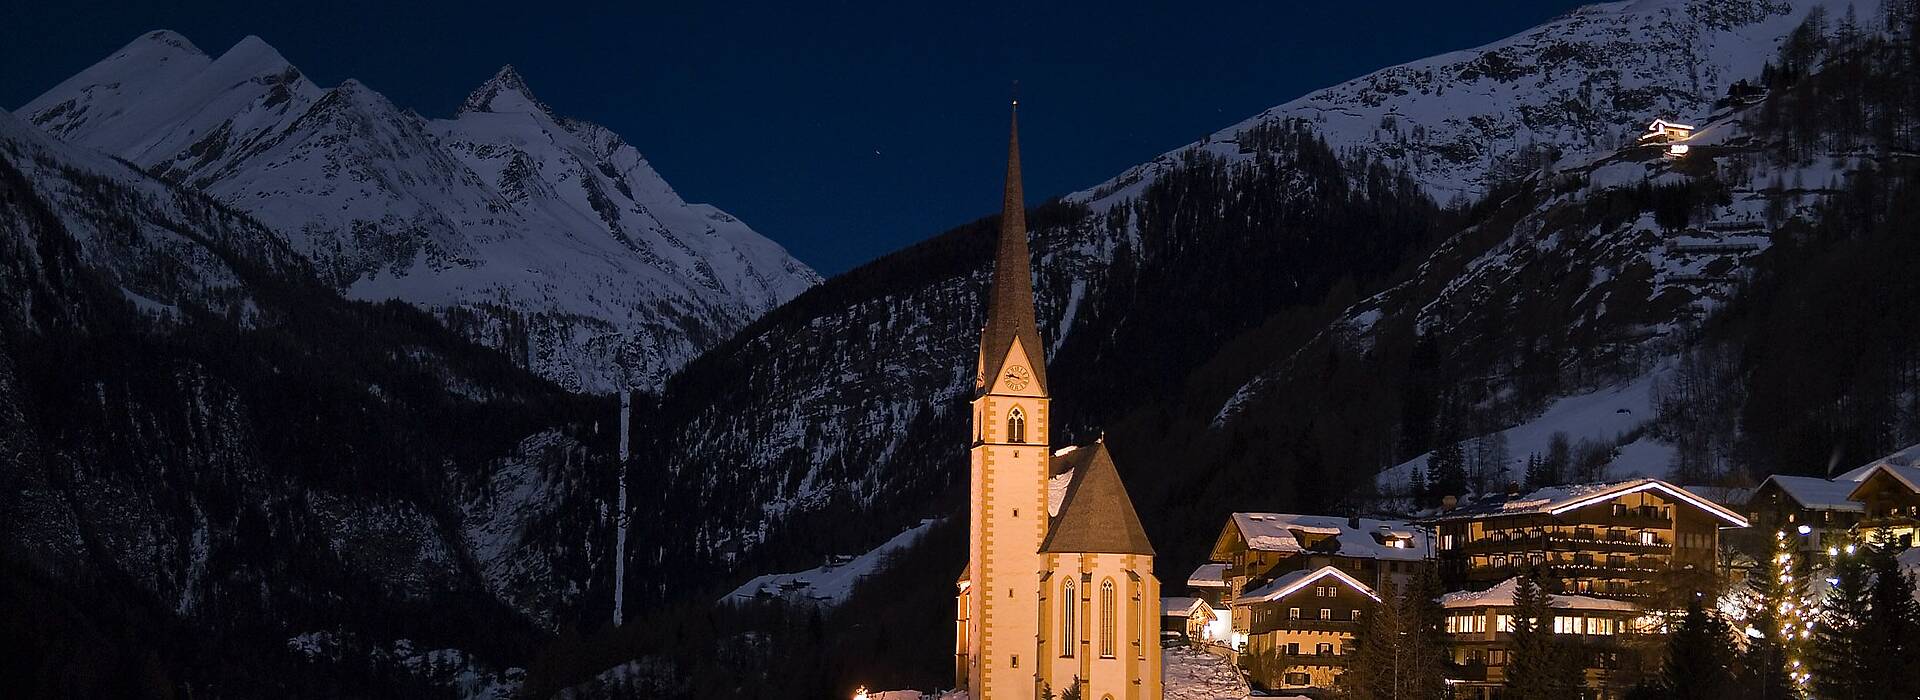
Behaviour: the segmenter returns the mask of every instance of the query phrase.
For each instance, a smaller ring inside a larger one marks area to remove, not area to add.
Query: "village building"
[[[1855,531],[1862,540],[1891,543],[1902,550],[1916,546],[1916,530],[1920,528],[1920,466],[1884,458],[1864,468],[1856,483],[1852,483],[1847,498],[1860,504],[1863,511]]]
[[[1002,218],[976,371],[972,413],[968,562],[956,594],[956,684],[976,700],[1030,700],[1074,691],[1087,700],[1159,700],[1163,695],[1160,635],[1163,611],[1159,583],[1152,573],[1153,550],[1104,442],[1056,451],[1052,449],[1050,398],[1044,352],[1035,317],[1020,168],[1016,113],[1010,136]]]
[[[1694,126],[1664,119],[1657,119],[1650,123],[1646,130],[1638,139],[1644,143],[1669,143],[1679,141],[1684,141],[1690,138],[1695,130]]]
[[[1490,700],[1501,697],[1513,651],[1512,632],[1520,578],[1504,580],[1485,591],[1449,593],[1441,598],[1445,614],[1445,630],[1455,668],[1452,678],[1455,699]],[[1627,688],[1613,677],[1622,657],[1625,638],[1643,627],[1641,608],[1629,602],[1588,596],[1550,594],[1548,600],[1551,621],[1542,622],[1543,628],[1571,643],[1583,665],[1588,700],[1610,700],[1621,697]]]
[[[1673,573],[1717,576],[1721,527],[1746,527],[1747,520],[1735,512],[1661,480],[1644,478],[1611,483],[1551,487],[1501,500],[1481,501],[1451,510],[1427,520],[1434,528],[1442,578],[1449,589],[1477,590],[1537,570],[1560,592],[1627,600],[1652,598]]]
[[[1235,618],[1247,620],[1245,645],[1238,659],[1255,686],[1271,690],[1329,689],[1345,668],[1360,621],[1370,605],[1381,601],[1379,595],[1371,588],[1335,566],[1325,566],[1288,572],[1234,599]]]
[[[1771,475],[1756,489],[1744,508],[1752,525],[1742,536],[1742,547],[1756,557],[1770,554],[1776,533],[1785,533],[1796,551],[1803,556],[1814,555],[1828,548],[1845,544],[1864,513],[1864,506],[1848,497],[1858,483],[1801,476]]]
[[[1227,610],[1214,607],[1201,598],[1168,596],[1162,598],[1162,634],[1164,639],[1176,639],[1194,645],[1224,645],[1230,634],[1230,617]]]
[[[1197,568],[1189,579],[1220,579],[1221,603],[1233,606],[1243,594],[1290,572],[1332,566],[1375,590],[1388,583],[1404,587],[1421,567],[1428,565],[1431,538],[1421,529],[1403,521],[1366,518],[1273,513],[1239,512],[1231,515],[1209,554],[1210,563]],[[1234,629],[1245,630],[1247,622],[1236,617]]]

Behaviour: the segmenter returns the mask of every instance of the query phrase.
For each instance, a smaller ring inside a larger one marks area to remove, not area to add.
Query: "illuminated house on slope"
[[[1479,502],[1440,514],[1428,521],[1435,529],[1442,578],[1450,589],[1483,588],[1536,569],[1560,591],[1619,599],[1641,599],[1653,596],[1670,573],[1683,572],[1712,576],[1718,563],[1719,531],[1722,527],[1747,527],[1747,519],[1707,499],[1660,480],[1644,478],[1611,483],[1550,487],[1507,499]]]

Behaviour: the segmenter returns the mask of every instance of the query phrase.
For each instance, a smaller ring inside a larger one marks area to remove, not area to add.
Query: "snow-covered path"
[[[1231,662],[1218,656],[1187,647],[1167,648],[1163,652],[1163,683],[1165,700],[1242,700],[1250,696],[1249,687]]]

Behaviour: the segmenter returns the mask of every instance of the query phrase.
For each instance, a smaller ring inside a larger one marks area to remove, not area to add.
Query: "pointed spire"
[[[1034,365],[1031,369],[1034,386],[1042,393],[1046,392],[1044,349],[1039,339],[1035,314],[1019,152],[1017,98],[1013,103],[1002,214],[981,349],[982,380],[977,389],[984,391],[998,375],[1014,340],[1018,339]]]

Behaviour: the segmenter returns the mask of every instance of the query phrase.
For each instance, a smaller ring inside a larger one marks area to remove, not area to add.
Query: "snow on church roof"
[[[1353,557],[1410,561],[1427,558],[1428,541],[1420,529],[1404,521],[1358,518],[1356,529],[1351,519],[1333,516],[1239,512],[1232,515],[1232,522],[1245,539],[1249,548],[1257,551],[1296,552],[1309,551],[1296,533],[1333,536],[1340,546],[1333,553]],[[1405,546],[1391,546],[1389,542],[1398,542]]]
[[[1442,606],[1446,608],[1515,607],[1519,577],[1506,580],[1484,591],[1463,591],[1448,593],[1442,596]],[[1549,595],[1549,607],[1555,609],[1603,611],[1637,612],[1640,608],[1630,603],[1579,595],[1554,595]]]

